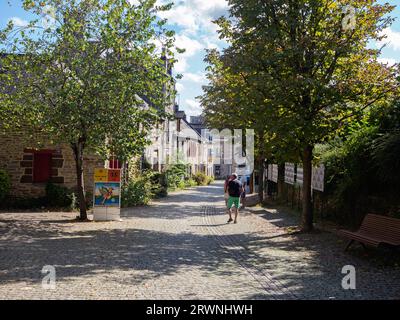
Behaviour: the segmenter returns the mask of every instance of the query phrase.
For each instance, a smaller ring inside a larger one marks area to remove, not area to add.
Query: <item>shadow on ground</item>
[[[343,242],[334,235],[326,232],[318,234],[288,234],[284,229],[293,226],[297,223],[283,212],[270,212],[265,210],[256,214],[282,230],[280,234],[268,235],[251,232],[211,236],[197,232],[198,228],[223,228],[223,224],[191,224],[191,231],[174,232],[138,229],[132,224],[127,228],[109,228],[69,232],[67,222],[60,220],[49,220],[35,221],[12,219],[0,220],[0,280],[2,284],[22,281],[36,283],[42,279],[40,271],[43,266],[48,264],[56,266],[58,279],[68,280],[70,278],[86,276],[93,274],[135,270],[139,272],[132,277],[112,280],[137,285],[147,280],[175,274],[186,268],[197,268],[214,275],[232,275],[231,281],[235,282],[236,268],[240,268],[240,264],[250,265],[268,275],[275,281],[289,290],[298,299],[393,299],[400,298],[400,272],[392,267],[379,267],[354,253],[343,253]],[[214,185],[171,195],[167,198],[156,201],[151,207],[124,209],[123,216],[127,219],[143,218],[168,219],[183,219],[190,217],[202,216],[201,203],[211,204],[221,200],[220,185]],[[343,276],[342,267],[349,264],[355,266],[357,271],[357,290],[342,290],[341,283]],[[261,290],[259,294],[248,296],[249,300],[268,298],[269,292]],[[231,269],[225,267],[230,264],[238,257],[242,260]],[[282,295],[282,299],[293,297]],[[190,192],[190,202],[186,197]],[[218,214],[223,215],[222,208]]]

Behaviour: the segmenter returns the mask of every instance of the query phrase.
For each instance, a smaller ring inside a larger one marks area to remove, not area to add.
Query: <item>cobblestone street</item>
[[[237,224],[228,224],[224,209],[222,183],[217,182],[210,186],[177,192],[146,207],[124,209],[122,215],[123,222],[100,222],[84,223],[70,222],[77,213],[0,213],[0,299],[372,299],[400,299],[400,272],[388,267],[379,268],[349,252],[343,253],[343,242],[331,233],[289,235],[286,228],[297,224],[294,218],[276,210],[260,210],[253,208],[240,214]],[[357,290],[343,290],[341,286],[342,275],[341,270],[344,265],[354,265],[357,272]],[[56,268],[56,289],[42,289],[42,268],[47,264]]]

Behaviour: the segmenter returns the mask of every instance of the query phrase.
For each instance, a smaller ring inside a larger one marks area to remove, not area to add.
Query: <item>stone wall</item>
[[[76,174],[74,156],[72,150],[68,144],[54,144],[48,138],[39,135],[32,137],[23,132],[14,132],[6,134],[0,134],[0,169],[4,169],[10,174],[12,181],[12,190],[11,195],[19,197],[39,197],[45,195],[45,189],[46,183],[33,183],[33,154],[35,150],[50,150],[52,153],[50,182],[68,187],[72,189],[76,188]],[[93,185],[93,176],[95,167],[104,167],[104,162],[97,157],[92,155],[86,155],[84,158],[84,178],[86,190],[92,193]]]

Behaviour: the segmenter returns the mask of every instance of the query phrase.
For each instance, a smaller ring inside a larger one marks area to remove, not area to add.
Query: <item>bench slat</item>
[[[377,246],[381,243],[389,244],[395,246],[400,246],[400,219],[397,219],[379,215],[373,214],[367,214],[357,232],[353,232],[346,230],[339,230],[338,233],[348,238],[368,245]]]

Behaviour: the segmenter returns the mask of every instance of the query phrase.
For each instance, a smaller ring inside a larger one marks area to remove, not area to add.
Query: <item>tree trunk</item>
[[[302,202],[302,231],[309,232],[313,230],[313,212],[311,191],[312,175],[312,160],[313,146],[307,145],[303,150],[302,158],[303,166],[303,179]]]
[[[74,154],[76,167],[77,187],[77,191],[79,204],[80,214],[80,220],[87,220],[87,216],[86,199],[84,187],[83,164],[83,157],[84,141],[80,138],[77,143],[73,144],[72,147]]]

